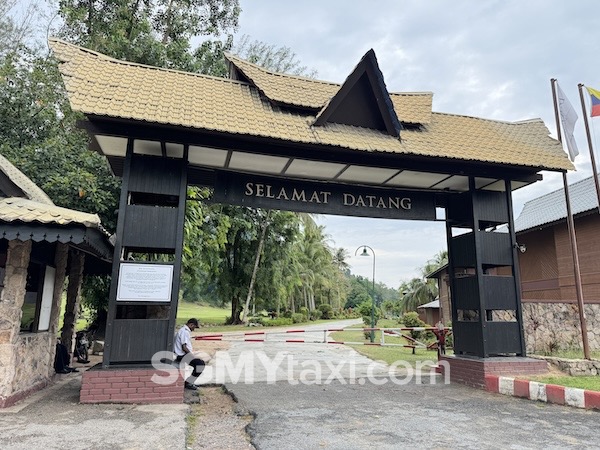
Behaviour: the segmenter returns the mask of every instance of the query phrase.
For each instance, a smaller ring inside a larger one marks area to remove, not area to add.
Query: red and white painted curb
[[[541,383],[533,381],[500,376],[496,375],[485,375],[486,389],[491,392],[550,403],[572,406],[580,408],[600,410],[600,392],[581,389]]]

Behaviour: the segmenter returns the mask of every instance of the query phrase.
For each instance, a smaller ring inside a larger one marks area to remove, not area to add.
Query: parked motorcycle
[[[76,334],[75,346],[75,350],[74,355],[77,359],[77,362],[84,364],[89,363],[88,355],[89,357],[88,351],[90,347],[90,342],[86,331],[78,331]]]

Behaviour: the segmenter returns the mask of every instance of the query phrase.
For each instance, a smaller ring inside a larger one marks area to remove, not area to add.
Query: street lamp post
[[[371,320],[371,328],[370,339],[371,343],[374,343],[375,333],[374,335],[375,321],[375,253],[373,249],[369,246],[365,245],[362,245],[357,248],[355,252],[355,256],[362,247],[363,250],[360,256],[370,256],[366,249],[368,249],[372,252],[373,256],[373,264],[372,287],[372,297]]]

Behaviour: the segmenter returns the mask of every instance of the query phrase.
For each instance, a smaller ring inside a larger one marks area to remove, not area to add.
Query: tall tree
[[[243,35],[233,46],[232,52],[252,63],[256,64],[272,71],[313,78],[317,76],[316,70],[310,69],[306,66],[301,64],[296,54],[291,48],[284,46],[279,47],[275,45],[256,40],[251,40],[250,35]]]
[[[29,3],[15,0],[0,0],[0,58],[4,58],[8,55],[17,52],[21,47],[26,45],[33,37],[35,30],[36,21],[40,19],[41,15],[39,5],[31,1]],[[17,14],[17,3],[21,9],[21,14]]]
[[[8,54],[0,62],[0,152],[18,167],[47,193],[57,205],[99,214],[106,228],[114,229],[117,204],[118,182],[110,173],[102,157],[87,150],[88,137],[75,126],[79,116],[71,111],[54,61],[23,46],[19,51]]]
[[[222,62],[222,53],[231,47],[233,40],[233,33],[237,27],[240,9],[238,0],[59,0],[59,12],[64,22],[59,34],[67,40],[116,58],[155,66],[216,75],[226,75],[225,66]],[[193,48],[192,43],[195,38],[203,39],[197,47]]]

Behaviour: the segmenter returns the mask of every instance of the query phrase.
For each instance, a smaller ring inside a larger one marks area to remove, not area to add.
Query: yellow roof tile
[[[147,66],[116,60],[95,52],[52,38],[50,44],[56,56],[62,63],[60,68],[72,108],[85,114],[128,119],[234,134],[263,137],[302,143],[333,146],[361,151],[388,152],[529,167],[538,170],[570,170],[574,168],[559,142],[549,136],[549,131],[540,119],[513,123],[431,112],[431,94],[390,94],[401,122],[412,110],[413,119],[422,126],[405,128],[398,139],[376,130],[329,123],[322,126],[311,126],[315,115],[281,109],[267,99],[285,104],[299,98],[308,98],[306,102],[318,109],[339,89],[339,85],[260,71],[244,66],[244,71],[255,70],[251,73],[260,80],[252,80],[263,93],[244,82]],[[236,59],[236,64],[243,64],[242,60]]]
[[[74,223],[83,225],[87,227],[102,229],[98,215],[86,213],[26,199],[17,197],[0,199],[0,221],[11,222],[17,221],[30,223],[35,222],[47,224],[51,224],[66,225]]]

